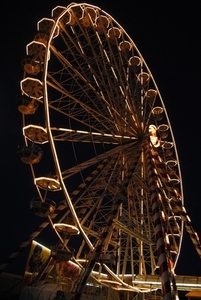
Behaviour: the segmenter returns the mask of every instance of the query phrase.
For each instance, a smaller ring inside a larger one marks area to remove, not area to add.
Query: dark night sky
[[[200,53],[201,37],[200,33],[201,23],[199,1],[159,1],[155,0],[149,1],[141,0],[135,1],[124,0],[108,1],[101,0],[88,2],[100,7],[113,16],[124,28],[132,38],[142,54],[152,73],[162,95],[171,123],[177,146],[182,174],[185,200],[185,206],[196,231],[201,236],[200,216],[201,212],[200,175],[201,164],[200,160],[201,146],[200,140],[201,134],[200,114],[201,110],[200,100],[200,70],[201,64]],[[36,195],[29,167],[21,163],[16,154],[17,145],[23,143],[21,121],[21,116],[16,107],[15,102],[16,96],[19,91],[19,83],[22,78],[21,60],[25,53],[26,44],[32,41],[36,28],[37,21],[44,17],[49,17],[52,8],[58,5],[67,6],[71,2],[54,0],[44,1],[7,0],[1,6],[1,76],[0,127],[1,149],[0,163],[1,173],[0,177],[1,195],[0,218],[0,264],[34,231],[41,222],[29,209],[29,204],[32,197]],[[187,234],[185,234],[181,253],[176,271],[177,274],[194,275],[201,275],[201,262]],[[27,253],[25,251],[7,271],[18,273],[22,272]],[[48,235],[44,238],[48,240]]]

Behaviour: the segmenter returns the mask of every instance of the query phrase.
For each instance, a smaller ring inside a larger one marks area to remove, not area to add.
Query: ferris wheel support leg
[[[44,229],[50,224],[48,220],[47,220],[41,224],[23,243],[0,265],[0,273],[2,273],[19,255],[25,248],[31,244],[31,243],[42,231]],[[56,217],[60,211],[67,207],[63,204],[62,204],[60,205],[59,205],[55,212],[51,217],[52,219]]]
[[[161,279],[162,287],[163,299],[166,300],[170,300],[172,299],[171,295],[171,291],[169,275],[167,259],[165,251],[165,247],[163,233],[160,217],[160,213],[158,203],[158,198],[156,189],[155,176],[152,163],[148,143],[145,147],[145,151],[147,166],[148,174],[148,178],[151,194],[152,210],[154,222],[154,226],[156,241],[157,250],[158,254],[159,268]]]
[[[167,236],[166,243],[167,254],[169,270],[170,270],[170,275],[172,284],[172,288],[174,297],[174,299],[178,300],[179,298],[179,296],[176,283],[174,268],[174,265],[170,249],[170,245],[168,237],[166,230],[165,231],[165,235]],[[156,152],[152,151],[152,156],[154,159],[154,163],[155,167],[162,177],[165,182],[168,183],[167,178],[167,176],[163,166],[161,163],[161,160]]]
[[[35,285],[38,284],[40,281],[41,285],[44,281],[45,283],[46,278],[47,278],[54,267],[56,262],[54,258],[50,256],[47,261],[46,264],[43,269],[38,275],[34,281],[34,282],[30,283],[32,284],[30,285],[35,284]]]
[[[141,154],[142,148],[140,143],[136,148],[136,150],[134,158],[133,165],[130,170],[126,177],[124,178],[122,187],[120,189],[115,200],[110,216],[108,218],[107,224],[100,235],[100,239],[98,240],[96,245],[91,253],[91,255],[88,262],[85,267],[76,288],[75,294],[71,300],[80,300],[82,296],[85,286],[90,275],[96,262],[99,261],[101,253],[108,235],[113,224],[113,219],[117,216],[119,209],[120,204],[125,200],[126,194],[125,192],[129,184],[133,174],[135,170]],[[168,300],[170,299],[165,299]]]
[[[197,252],[199,256],[200,258],[201,256],[201,245],[200,240],[198,235],[195,231],[193,227],[190,219],[182,202],[182,198],[180,194],[172,185],[169,181],[168,175],[167,173],[162,166],[159,159],[158,155],[154,154],[154,152],[152,152],[152,156],[154,156],[155,162],[157,166],[157,170],[159,171],[162,176],[165,183],[167,189],[177,209],[177,210],[180,214],[181,218],[184,223],[185,228],[188,233]]]
[[[49,222],[50,221],[45,221],[27,238],[15,251],[5,260],[3,264],[0,265],[0,273],[4,271],[15,259],[26,247],[30,245],[34,238],[35,238],[40,234],[42,230],[48,226]]]
[[[169,240],[168,242],[166,241],[167,256],[168,264],[170,275],[171,282],[172,284],[172,288],[173,298],[174,300],[178,300],[179,298],[179,296],[176,283],[174,268],[174,264],[172,259],[172,255],[171,254]],[[165,235],[167,235],[166,229],[165,231]]]

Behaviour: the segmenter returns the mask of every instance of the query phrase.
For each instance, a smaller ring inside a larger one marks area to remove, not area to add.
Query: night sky
[[[167,110],[177,145],[183,181],[185,207],[197,232],[201,237],[200,217],[201,213],[200,176],[201,163],[200,158],[201,154],[201,135],[200,74],[201,64],[200,53],[201,37],[200,33],[201,23],[199,1],[155,1],[135,0],[109,1],[100,0],[88,2],[100,7],[110,14],[118,21],[131,37],[140,51],[149,67],[159,88]],[[1,56],[1,74],[0,129],[1,147],[0,164],[1,172],[0,179],[1,195],[0,218],[0,264],[34,231],[41,222],[29,209],[30,201],[36,194],[29,167],[21,162],[16,153],[17,146],[23,143],[21,120],[21,116],[18,111],[15,103],[23,73],[20,62],[25,54],[25,46],[32,41],[36,30],[36,24],[42,17],[50,17],[51,9],[58,5],[67,6],[71,2],[54,0],[44,1],[15,1],[7,0],[1,6],[1,46],[0,50]],[[184,236],[181,253],[176,270],[178,275],[194,275],[201,276],[201,262],[188,235],[184,231]],[[6,271],[22,274],[28,250],[25,250]],[[49,240],[50,231],[43,237],[39,238],[40,242],[48,246],[55,243]]]

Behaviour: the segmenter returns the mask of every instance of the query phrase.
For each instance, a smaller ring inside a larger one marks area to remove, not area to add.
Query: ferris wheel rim
[[[60,15],[57,19],[53,21],[53,24],[46,47],[45,58],[43,64],[43,72],[42,85],[39,81],[37,82],[43,86],[43,101],[41,101],[41,97],[38,97],[39,102],[42,102],[45,110],[45,130],[47,133],[48,139],[53,157],[57,178],[60,184],[69,208],[75,222],[92,252],[94,250],[94,246],[87,235],[86,230],[79,220],[64,181],[66,179],[64,175],[66,171],[61,169],[60,163],[55,144],[56,138],[53,136],[54,128],[59,132],[73,130],[76,134],[83,134],[78,142],[83,138],[87,136],[91,137],[91,143],[94,144],[98,143],[98,139],[92,138],[96,135],[108,136],[109,142],[112,143],[112,138],[116,139],[118,145],[123,148],[130,145],[140,145],[144,140],[155,150],[158,145],[149,140],[148,130],[144,132],[144,137],[142,138],[141,134],[135,136],[137,125],[141,124],[137,122],[133,126],[133,135],[125,134],[126,135],[117,134],[123,127],[118,126],[120,125],[123,118],[119,118],[119,123],[111,122],[111,126],[114,124],[117,128],[112,132],[102,131],[105,127],[104,123],[101,124],[101,130],[91,131],[82,130],[82,133],[77,129],[72,129],[59,127],[59,128],[52,126],[50,118],[50,111],[52,108],[56,110],[56,106],[50,103],[48,96],[48,68],[51,61],[51,56],[50,54],[52,45],[51,44],[53,40],[57,38],[55,32],[57,32],[59,36],[58,24],[67,11],[72,8],[77,6],[81,7],[87,5],[84,3],[69,5]],[[151,73],[142,56],[133,41],[123,29],[110,15],[96,7],[94,7],[107,17],[110,17],[121,30],[123,30],[123,33],[132,45],[142,61],[145,71],[149,74],[158,96],[158,100],[165,114],[165,118],[168,125],[168,129],[170,130],[171,142],[174,148],[174,152],[177,169],[179,173],[179,178],[178,183],[180,187],[180,198],[183,204],[183,194],[181,174],[178,156],[175,141],[170,123],[165,106],[157,86]],[[160,158],[162,157],[156,155],[156,165],[159,167],[154,169],[157,171],[161,171],[159,178],[161,179],[164,174],[165,170],[164,168],[160,168],[160,164],[166,163]],[[174,242],[178,246],[175,264],[176,264],[180,251],[183,229],[183,223],[181,223],[180,240],[179,242]],[[148,190],[147,183],[142,181],[135,173],[135,179],[141,187]],[[93,112],[94,120],[102,115],[97,113],[94,107]],[[161,190],[165,189],[167,183],[159,185]],[[26,129],[24,125],[24,134],[26,144],[27,142],[27,137],[25,133]],[[127,103],[128,112],[131,114],[132,110]],[[33,176],[36,180],[33,166],[31,166]],[[129,126],[128,133],[132,132],[132,126]],[[100,154],[96,157],[103,161],[102,155],[101,157]],[[129,124],[124,116],[124,124]],[[114,106],[112,113],[116,113],[116,109]],[[148,123],[146,123],[144,127],[148,128]],[[116,118],[119,117],[120,113],[116,114]],[[130,141],[127,144],[125,141],[126,139]],[[159,146],[163,146],[158,140]],[[122,165],[126,164],[122,159]],[[155,135],[153,140],[158,139]],[[88,6],[94,8],[93,4]],[[24,79],[21,85],[23,90],[22,84],[25,82]],[[101,99],[103,99],[103,95],[101,93]],[[73,137],[71,142],[75,142]],[[95,125],[99,128],[97,124],[94,122]],[[122,224],[118,225],[123,228]],[[104,140],[102,140],[102,144],[104,144]],[[54,183],[57,181],[54,178]],[[87,124],[86,120],[84,124]],[[145,120],[148,122],[149,119]],[[79,74],[75,74],[80,76]],[[34,125],[36,129],[36,125]],[[153,130],[157,130],[157,128]],[[87,105],[86,110],[87,112]]]

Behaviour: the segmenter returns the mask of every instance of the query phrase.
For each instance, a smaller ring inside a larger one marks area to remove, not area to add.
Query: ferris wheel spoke
[[[99,178],[104,175],[102,175],[102,173],[106,174],[106,168],[108,173],[110,169],[110,168],[107,166],[111,164],[111,162],[116,160],[117,158],[117,154],[112,156],[114,157],[108,157],[106,158],[102,161],[97,166],[87,177],[83,179],[83,183],[80,184],[77,189],[76,189],[71,193],[70,198],[71,198],[73,202],[75,207],[79,210],[82,206],[86,207],[86,202],[90,207],[91,203],[95,203],[92,199],[93,196],[95,192],[93,192],[93,187],[91,190],[91,188],[94,184],[95,181],[99,180],[99,184],[101,189],[100,179]],[[83,224],[87,219],[88,221],[88,213],[81,217],[81,224]],[[89,197],[88,201],[87,197]],[[80,219],[80,214],[79,217]]]
[[[91,175],[89,176],[90,180],[90,189],[87,185],[84,194],[84,191],[81,195],[81,204],[78,200],[74,203],[75,207],[80,209],[83,204],[86,210],[86,202],[87,204],[88,212],[85,212],[85,216],[81,223],[86,227],[85,222],[87,223],[89,219],[91,219],[90,215],[93,215],[93,218],[91,222],[90,228],[95,227],[95,232],[99,232],[103,224],[107,224],[108,214],[110,208],[111,203],[115,201],[115,197],[122,197],[117,195],[121,192],[118,192],[117,184],[113,181],[116,179],[111,177],[111,165],[113,166],[112,169],[114,169],[114,166],[119,169],[119,180],[117,177],[117,181],[120,180],[121,174],[121,167],[120,169],[121,164],[117,163],[118,161],[117,157],[114,156],[112,161],[108,162],[106,168],[102,169],[102,175],[96,172],[96,175],[92,182]],[[111,244],[116,244],[110,236],[105,246]],[[107,197],[107,204],[102,200]],[[99,210],[94,211],[95,207],[97,209],[99,206]],[[75,197],[79,193],[75,191]],[[128,178],[126,179],[125,184],[126,186]],[[100,216],[100,211],[102,212]],[[96,215],[98,211],[97,218]],[[115,170],[115,174],[117,173]]]
[[[127,122],[118,112],[118,119],[112,117],[114,110],[108,106],[101,112],[100,107],[96,106],[89,106],[89,104],[85,104],[80,100],[78,100],[80,96],[77,99],[77,96],[74,96],[72,92],[68,92],[64,87],[59,86],[60,84],[53,79],[54,83],[47,81],[47,84],[55,90],[59,91],[61,94],[66,96],[67,100],[63,99],[62,106],[60,104],[60,98],[52,101],[50,100],[49,106],[51,107],[56,105],[55,110],[63,112],[68,116],[73,119],[77,121],[78,123],[86,125],[88,127],[90,124],[90,127],[97,131],[97,130],[112,133],[125,132],[125,127],[129,134],[135,135],[135,131],[131,131],[131,126],[128,126]],[[94,98],[94,102],[97,102],[98,98]],[[114,120],[118,120],[117,124]],[[68,102],[65,104],[66,100]],[[116,110],[115,113],[116,115]]]
[[[93,240],[95,239],[94,243],[95,245],[100,236],[100,232],[102,231],[102,226],[107,223],[108,216],[113,200],[113,196],[116,192],[116,188],[112,188],[111,178],[112,182],[115,179],[111,177],[111,166],[114,168],[120,168],[118,161],[119,154],[116,155],[118,156],[114,156],[110,159],[105,161],[105,168],[102,168],[102,172],[95,172],[93,175],[93,179],[91,179],[92,175],[89,176],[90,181],[90,186],[87,185],[85,189],[75,203],[75,208],[79,211],[84,209],[84,214],[83,219],[79,222],[81,222],[83,228]],[[108,240],[107,246],[108,245],[115,247],[119,246],[115,240]],[[84,242],[81,243],[80,249],[78,253],[82,252],[84,246]],[[75,196],[77,199],[77,193],[75,190]],[[107,198],[107,202],[103,200]]]
[[[92,210],[94,210],[96,206],[93,205],[97,202],[96,201],[102,203],[103,199],[107,197],[107,205],[104,201],[104,210],[107,211],[113,201],[113,199],[118,192],[118,182],[121,178],[122,171],[121,170],[121,154],[117,152],[116,154],[111,157],[110,156],[106,158],[103,162],[104,162],[104,168],[100,165],[99,164],[98,168],[102,167],[102,168],[101,172],[97,172],[96,168],[89,177],[92,181],[90,185],[91,185],[89,190],[86,186],[85,193],[82,193],[81,201],[86,204],[86,200],[85,197],[90,197],[91,201],[92,201],[91,206]],[[111,167],[115,172],[115,176],[111,177]],[[85,221],[87,222],[88,218],[84,217]],[[100,193],[102,193],[102,196],[100,196]],[[101,214],[100,211],[99,214]],[[93,173],[93,178],[92,176]]]
[[[109,157],[110,158],[111,158],[118,153],[120,153],[125,150],[124,149],[131,153],[133,153],[133,150],[131,146],[127,144],[124,145],[118,146],[99,155],[87,160],[84,162],[80,163],[80,164],[66,170],[62,171],[63,179],[66,179],[71,176],[92,166],[93,165],[95,165],[100,162]]]
[[[74,59],[75,64],[78,69],[81,69],[82,73],[85,73],[85,76],[88,80],[89,84],[92,80],[93,82],[93,87],[97,86],[98,90],[100,90],[100,86],[98,82],[99,75],[102,76],[102,73],[100,68],[99,67],[99,61],[100,57],[98,57],[96,51],[94,51],[96,40],[94,40],[92,45],[90,40],[90,36],[89,38],[86,32],[85,36],[86,40],[86,44],[81,47],[80,42],[75,40],[76,38],[76,34],[74,30],[73,29],[74,39],[72,39],[71,35],[67,34],[69,32],[64,29],[65,34],[66,32],[67,39],[65,38],[63,34],[61,34],[61,38],[62,37],[67,49],[66,53],[70,53],[71,55]],[[91,59],[89,55],[85,55],[84,51],[86,52],[88,51],[84,49],[89,48],[91,53],[93,53],[94,59],[95,59],[97,63],[96,68],[93,67],[91,63]],[[72,45],[69,45],[69,41],[68,43],[67,40],[71,41]],[[100,74],[97,74],[97,67],[98,69],[98,73]],[[91,77],[92,73],[93,75],[91,79]],[[90,76],[90,80],[89,81],[89,76]]]
[[[126,88],[124,88],[124,93],[122,87],[124,84],[124,79],[120,78],[117,78],[117,83],[112,83],[112,85],[108,90],[108,79],[101,85],[105,87],[106,94],[98,86],[99,93],[97,93],[94,87],[96,86],[97,82],[96,79],[93,85],[90,82],[94,80],[88,78],[91,73],[96,74],[89,62],[85,62],[87,72],[84,78],[83,75],[85,68],[80,62],[82,70],[82,74],[81,75],[77,68],[77,63],[75,67],[59,52],[52,46],[53,51],[61,62],[66,65],[70,73],[71,69],[71,75],[69,79],[71,82],[73,77],[76,82],[78,87],[79,85],[78,78],[84,82],[89,89],[96,93],[96,101],[92,103],[92,105],[97,104],[96,103],[101,94],[102,96],[103,104],[107,98],[108,103],[106,103],[112,114],[116,106],[115,115],[119,116],[118,112],[122,111],[125,98],[129,99],[130,95],[126,96],[125,94]],[[128,99],[127,102],[127,108],[125,107],[127,111],[127,116],[134,112],[134,110],[130,111],[130,107],[133,105],[131,101],[128,107]],[[104,57],[99,58],[94,56],[94,60],[98,63],[96,63],[96,67],[98,66],[99,62],[104,61]],[[104,70],[99,70],[96,76],[97,78],[101,78],[102,74]],[[113,94],[111,92],[116,84],[116,89],[120,91]],[[99,105],[98,109],[105,109],[105,107]],[[82,54],[81,58],[82,57],[87,59],[87,55]],[[117,104],[123,102],[120,108]],[[62,69],[61,74],[67,72]],[[106,70],[109,80],[112,76],[108,76],[108,71]],[[108,57],[106,54],[103,49],[107,59],[108,61]],[[67,51],[73,51],[70,49]],[[71,55],[75,55],[72,52]],[[89,68],[91,72],[89,74]],[[119,86],[119,80],[121,84]],[[118,98],[118,101],[114,100]],[[71,84],[72,87],[72,81]],[[116,95],[119,94],[119,96]],[[80,57],[80,52],[79,55]],[[66,80],[65,83],[66,85]]]
[[[122,179],[121,164],[119,170],[119,165],[117,165],[117,169],[121,172],[118,172],[119,176],[116,175],[117,173],[114,168],[111,174],[110,179],[114,182],[114,175],[117,176],[117,189],[114,195],[114,200],[111,202],[113,203],[110,209],[109,216],[107,209],[104,212],[102,209],[101,219],[96,223],[96,227],[100,221],[103,225],[100,234],[100,239],[96,241],[95,247],[83,274],[80,280],[78,287],[79,292],[82,291],[83,284],[84,284],[88,277],[91,272],[91,270],[94,266],[96,259],[99,259],[102,249],[108,250],[109,241],[113,235],[112,225],[113,219],[117,217],[120,209],[121,203],[125,203],[126,199],[124,199],[125,195],[125,190],[131,180],[132,174],[136,167],[136,165],[139,159],[140,151],[136,151],[134,158],[134,162],[127,176],[123,180],[122,186],[118,184]],[[111,195],[111,191],[107,187],[107,191],[105,188],[103,193],[104,197],[99,197],[99,203],[101,204],[104,199],[110,199],[109,195]],[[109,192],[108,196],[105,192]],[[100,209],[96,212],[101,211]],[[105,215],[104,217],[104,213],[106,213]]]
[[[55,127],[51,128],[51,129],[53,133],[53,137],[55,141],[61,141],[82,142],[88,142],[99,143],[115,145],[129,143],[137,140],[135,137],[131,136],[121,135],[117,134],[113,134],[96,132],[89,132],[82,130],[76,130],[65,128],[53,128]]]
[[[116,107],[117,110],[123,112],[121,114],[126,116],[126,118],[133,127],[139,130],[141,126],[140,127],[139,111],[136,108],[135,102],[139,97],[133,97],[129,88],[129,80],[128,82],[129,76],[128,77],[129,71],[128,61],[124,62],[124,55],[121,50],[117,51],[118,45],[112,48],[108,40],[108,47],[107,51],[102,45],[100,53],[102,53],[102,60],[105,61],[104,70],[106,70],[107,74],[112,74],[107,77],[107,81],[104,83],[105,91],[108,91],[107,85],[109,84],[109,91],[112,91],[111,95],[107,95],[110,100],[112,107]],[[133,83],[135,87],[137,80],[134,74],[133,79]],[[115,55],[116,52],[119,55]],[[115,100],[118,99],[118,101]]]

